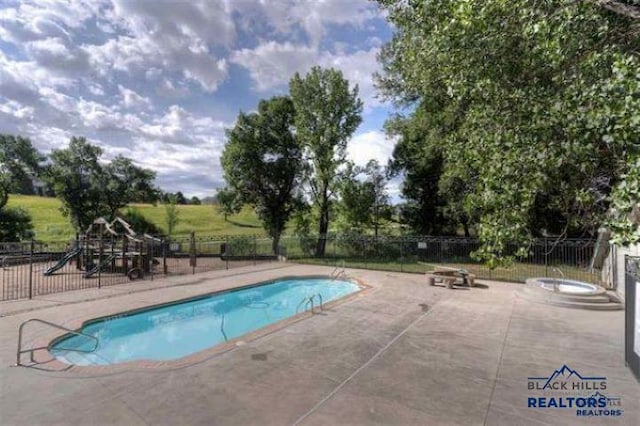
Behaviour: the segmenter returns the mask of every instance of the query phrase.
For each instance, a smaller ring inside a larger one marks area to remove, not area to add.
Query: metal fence
[[[79,289],[105,287],[129,282],[134,279],[152,280],[159,275],[165,276],[189,274],[221,269],[227,269],[276,261],[271,238],[252,236],[199,236],[193,234],[174,238],[147,239],[139,243],[124,240],[83,240],[48,243],[32,242],[0,243],[0,300],[18,299]],[[479,278],[520,282],[532,276],[563,276],[602,285],[600,271],[591,269],[590,265],[596,243],[591,240],[537,240],[531,245],[529,256],[519,259],[509,267],[491,269],[473,258],[472,253],[480,247],[478,239],[451,237],[383,237],[331,235],[325,238],[325,252],[321,257],[316,251],[318,237],[283,237],[280,242],[278,253],[292,262],[325,265],[343,265],[347,267],[421,273],[440,265],[467,269]]]
[[[129,282],[133,280],[153,280],[160,275],[167,276],[190,274],[214,270],[229,269],[278,260],[273,253],[271,239],[253,236],[218,236],[200,237],[193,235],[172,238],[144,239],[139,242],[124,240],[77,240],[44,243],[32,241],[12,243],[0,243],[0,300],[20,299],[67,291],[91,288],[100,288]]]
[[[625,270],[626,274],[625,279],[625,362],[639,381],[640,379],[640,306],[638,306],[640,295],[640,258],[636,257],[627,256],[625,260]]]
[[[522,282],[531,277],[564,277],[603,285],[600,270],[591,267],[592,260],[597,243],[593,240],[579,239],[537,239],[529,246],[529,256],[518,258],[511,266],[492,269],[473,257],[473,252],[480,248],[480,242],[477,238],[449,237],[410,236],[399,237],[347,236],[335,235],[326,238],[324,256],[316,256],[317,238],[284,238],[281,243],[288,260],[305,263],[328,265],[344,265],[348,267],[405,272],[424,273],[437,265],[468,269],[479,278],[517,282]],[[517,247],[513,245],[507,248],[512,253],[517,252]]]

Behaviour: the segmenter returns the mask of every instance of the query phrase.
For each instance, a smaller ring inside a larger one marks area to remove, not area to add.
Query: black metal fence
[[[492,269],[475,259],[472,254],[480,248],[480,240],[473,238],[449,237],[409,236],[398,237],[348,236],[335,235],[326,238],[324,256],[316,255],[317,238],[284,238],[281,243],[288,260],[305,263],[328,265],[344,265],[348,267],[405,272],[423,273],[437,266],[447,266],[466,269],[483,279],[523,282],[530,277],[564,277],[603,285],[600,270],[591,266],[596,244],[595,240],[577,239],[537,239],[530,245],[528,256],[519,258],[510,266]],[[507,249],[513,253],[517,252],[517,247],[513,245]]]
[[[253,265],[277,260],[270,238],[254,236],[199,236],[193,234],[181,237],[135,240],[82,240],[53,243],[28,242],[12,243],[0,243],[0,300],[29,298],[41,295],[79,289],[104,287],[129,282],[136,279],[152,280],[159,275],[165,276],[191,274],[207,271]],[[527,257],[520,258],[509,267],[491,269],[474,259],[472,253],[480,247],[478,239],[451,237],[385,237],[332,235],[325,239],[325,252],[321,257],[316,251],[317,237],[282,237],[277,252],[291,262],[405,272],[423,273],[437,265],[464,268],[475,274],[479,278],[520,282],[532,276],[562,276],[603,285],[599,270],[590,267],[596,244],[591,240],[561,240],[543,239],[534,241]]]
[[[12,243],[0,243],[0,300],[20,299],[55,293],[81,289],[106,287],[136,280],[152,280],[160,275],[165,276],[192,274],[211,270],[228,269],[278,260],[273,253],[270,239],[253,236],[222,236],[198,237],[193,234],[189,236],[170,238],[118,239],[82,239],[69,241],[44,243],[32,241]]]
[[[626,363],[638,380],[640,380],[640,308],[637,304],[640,290],[640,258],[627,256],[625,260],[625,358]]]

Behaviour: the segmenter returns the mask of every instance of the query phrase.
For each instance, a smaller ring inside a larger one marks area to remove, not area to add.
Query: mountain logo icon
[[[542,389],[547,389],[552,382],[559,381],[565,382],[571,380],[571,381],[586,380],[606,380],[606,377],[591,377],[583,376],[577,371],[564,364],[563,366],[556,370],[548,377],[529,377],[529,380],[545,380],[545,384],[543,385]]]

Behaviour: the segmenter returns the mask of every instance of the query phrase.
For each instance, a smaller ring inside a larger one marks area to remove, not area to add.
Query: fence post
[[[32,299],[33,291],[33,266],[34,244],[34,240],[32,239],[30,240],[29,269],[29,299]]]
[[[98,274],[98,287],[100,290],[101,286],[101,265],[103,257],[103,228],[101,224],[100,228],[99,247],[99,253],[97,266],[98,270],[97,272]]]
[[[166,245],[167,243],[164,237],[161,237],[162,256],[163,260],[163,272],[165,276],[168,273],[167,266]]]
[[[404,240],[401,236],[399,240],[400,244],[400,272],[404,272],[403,268],[404,262]]]
[[[125,237],[122,241],[122,259],[123,273],[126,277],[127,276],[129,271],[129,264],[127,255],[128,251],[128,239]]]
[[[195,233],[193,230],[190,234],[190,261],[192,268],[192,274],[195,274],[196,260],[196,250],[195,237]]]
[[[76,267],[77,270],[81,270],[82,268],[82,260],[81,262],[82,256],[82,252],[77,256]],[[75,239],[75,241],[76,247],[80,248],[81,247],[80,236],[78,232],[76,232]]]
[[[544,237],[544,253],[545,273],[545,277],[548,277],[548,241],[547,237]]]
[[[253,265],[256,266],[256,262],[257,246],[257,236],[254,235],[253,237],[254,241],[253,250]],[[277,252],[277,247],[276,250]]]
[[[154,279],[154,271],[153,262],[155,258],[155,253],[153,253],[153,248],[152,246],[152,251],[149,250],[150,242],[147,238],[145,241],[146,247],[146,262],[145,260],[146,265],[145,268],[148,268],[151,275],[151,281],[155,280]]]
[[[229,245],[229,241],[228,236],[225,236],[225,260],[226,270],[230,269],[229,268],[229,258],[231,251],[231,249]]]

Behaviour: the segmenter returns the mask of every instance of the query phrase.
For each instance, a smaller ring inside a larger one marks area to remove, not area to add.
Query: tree
[[[179,222],[179,210],[177,209],[175,197],[170,197],[170,200],[168,204],[165,204],[165,222],[167,226],[168,235],[171,236],[176,227]]]
[[[0,208],[0,242],[12,242],[30,238],[34,236],[31,218],[27,212],[20,208],[7,208],[5,205]]]
[[[179,191],[175,193],[174,198],[174,202],[179,205],[184,205],[188,204],[188,202],[186,198],[182,192]]]
[[[192,196],[194,197],[191,197],[189,204],[194,205],[201,205],[202,203],[200,199],[196,196]]]
[[[128,207],[122,216],[123,219],[129,223],[131,227],[136,233],[140,234],[159,235],[163,233],[162,229],[145,217],[139,210],[134,207]]]
[[[72,137],[67,149],[53,150],[50,156],[51,162],[47,175],[47,179],[62,202],[61,210],[64,215],[70,217],[72,224],[82,233],[95,219],[108,213],[102,198],[102,185],[105,183],[101,165],[98,161],[103,152],[101,148],[91,145],[84,137]]]
[[[5,134],[0,134],[0,172],[4,177],[0,183],[3,184],[5,193],[14,192],[22,194],[34,194],[32,179],[39,174],[44,157],[36,150],[31,141],[27,138]]]
[[[338,185],[338,167],[345,163],[347,142],[361,122],[362,102],[358,97],[358,85],[351,89],[347,81],[339,70],[321,68],[316,66],[303,78],[297,72],[289,83],[291,96],[295,110],[295,119],[296,135],[304,148],[305,159],[311,164],[308,181],[311,189],[311,197],[319,211],[317,255],[322,256],[325,251],[326,237],[329,227],[329,215],[331,202]]]
[[[402,195],[408,202],[402,206],[402,219],[409,225],[413,231],[421,235],[440,235],[455,233],[458,224],[462,225],[466,236],[469,235],[470,218],[463,208],[463,199],[467,191],[467,184],[475,174],[472,170],[465,170],[466,177],[462,179],[462,173],[453,175],[444,173],[446,169],[442,141],[452,125],[451,120],[443,115],[443,110],[435,98],[420,103],[408,117],[397,115],[386,121],[385,127],[388,135],[397,139],[389,166],[390,176],[402,175],[404,179],[401,187]]]
[[[294,132],[294,124],[295,116],[293,104],[290,98],[282,96],[260,101],[257,112],[250,114],[240,113],[233,129],[227,131],[228,140],[221,158],[225,178],[232,192],[238,195],[242,203],[254,205],[257,213],[262,222],[264,228],[272,239],[274,253],[278,254],[279,241],[286,224],[298,205],[303,171],[302,148]]]
[[[82,233],[97,217],[104,216],[111,220],[115,217],[119,209],[134,201],[154,202],[159,198],[158,190],[154,187],[155,172],[135,166],[131,160],[122,156],[115,157],[111,162],[104,164],[100,162],[103,152],[101,148],[91,144],[84,138],[73,137],[70,142],[68,148],[53,151],[50,157],[51,163],[46,173],[46,177],[56,194],[62,201],[62,213],[70,217],[73,225]]]
[[[517,255],[526,255],[533,236],[542,231],[563,236],[575,233],[594,233],[608,214],[611,190],[631,168],[639,154],[634,142],[640,135],[640,123],[637,112],[640,107],[640,80],[637,48],[638,22],[605,9],[592,2],[471,0],[463,3],[454,0],[410,2],[380,0],[397,32],[380,54],[383,71],[378,77],[378,85],[384,96],[403,106],[425,106],[432,114],[420,125],[431,146],[437,140],[443,152],[443,177],[453,183],[467,182],[460,204],[470,218],[477,218],[476,229],[483,244],[477,255],[492,265],[510,259],[509,246],[515,244],[519,249]]]
[[[217,208],[224,216],[224,220],[227,221],[229,215],[237,214],[241,210],[242,206],[242,202],[239,196],[232,189],[228,188],[223,188],[217,192],[216,196],[216,200]]]
[[[159,190],[154,186],[155,172],[134,165],[132,160],[121,155],[118,155],[110,162],[102,167],[102,171],[100,177],[104,202],[109,213],[109,218],[113,219],[121,208],[132,202],[153,203],[157,202],[159,198]]]
[[[389,200],[386,191],[387,180],[383,170],[376,160],[372,160],[363,168],[355,167],[349,163],[340,191],[341,198],[340,207],[348,228],[352,232],[363,233],[366,228],[374,228],[374,236],[378,237],[381,217],[390,217]],[[359,179],[362,174],[365,179]]]

